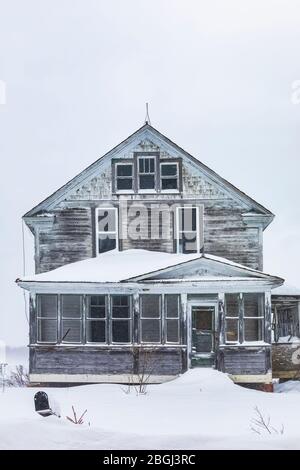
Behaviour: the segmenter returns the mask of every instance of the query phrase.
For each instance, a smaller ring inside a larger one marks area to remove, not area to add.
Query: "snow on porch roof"
[[[48,272],[24,277],[15,282],[95,282],[99,283],[110,282],[119,282],[124,281],[148,274],[163,270],[171,267],[197,259],[206,258],[258,274],[260,272],[255,270],[222,258],[208,254],[202,255],[198,253],[190,254],[173,254],[137,249],[121,251],[113,250],[102,254],[97,257],[71,263]]]
[[[284,283],[283,285],[272,290],[272,295],[283,296],[300,296],[300,288]]]

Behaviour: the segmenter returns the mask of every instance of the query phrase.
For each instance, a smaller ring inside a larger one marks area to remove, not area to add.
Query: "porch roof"
[[[285,296],[300,297],[300,287],[296,287],[286,283],[285,283],[279,287],[275,288],[272,292],[272,295],[277,296]]]
[[[198,275],[198,280],[218,279],[219,280],[243,278],[247,277],[254,278],[272,279],[283,282],[282,278],[277,278],[223,258],[208,254],[173,254],[136,249],[134,250],[119,251],[115,250],[102,254],[97,257],[84,260],[66,265],[45,273],[26,276],[16,280],[17,284],[30,283],[112,283],[139,281],[145,280],[148,278],[153,279],[156,275],[160,276],[166,272],[172,273],[172,268],[176,269],[178,274],[178,267],[187,267],[192,266],[195,273],[195,265],[201,264],[207,261],[222,268],[223,272],[216,273],[208,273]],[[191,280],[191,277],[187,272],[185,277],[177,280]],[[228,273],[224,273],[224,268],[228,269]],[[172,277],[175,281],[176,276]]]

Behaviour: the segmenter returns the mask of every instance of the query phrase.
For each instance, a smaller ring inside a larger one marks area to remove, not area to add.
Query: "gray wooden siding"
[[[136,360],[136,356],[132,349],[120,348],[116,349],[108,348],[76,347],[69,348],[53,347],[40,347],[30,347],[30,374],[37,374],[128,374],[128,376],[138,373],[141,368],[142,360]],[[179,348],[155,348],[148,363],[148,368],[152,375],[177,375],[183,372],[185,368],[184,352]]]
[[[233,261],[255,269],[262,269],[262,246],[260,242],[260,233],[258,228],[248,227],[243,223],[242,216],[243,208],[235,202],[231,200],[224,200],[222,201],[205,201],[204,206],[204,249],[206,253],[226,258]]]
[[[198,205],[204,204],[204,252],[225,258],[255,269],[262,269],[262,248],[259,229],[247,226],[242,222],[242,208],[231,200],[217,201],[209,201],[197,200]],[[94,207],[83,207],[79,208],[65,208],[56,212],[55,224],[37,233],[37,242],[36,272],[44,272],[72,262],[95,256],[95,238]],[[137,239],[129,237],[120,241],[120,249],[144,249],[173,253],[176,249],[174,224],[175,220],[173,210],[168,217],[167,209],[163,210],[152,225],[152,230],[160,235],[151,239],[143,235],[143,231],[151,234],[149,213],[151,204],[146,202],[147,213],[141,212],[140,222],[142,230],[141,237]],[[124,231],[128,221],[124,213],[125,209],[120,206],[119,221],[119,228]],[[166,201],[162,201],[165,207],[167,207]],[[131,216],[129,222],[135,217]]]
[[[70,208],[57,211],[54,223],[51,228],[37,232],[36,237],[39,237],[36,241],[38,248],[36,251],[36,272],[39,273],[48,271],[72,262],[79,261],[93,256],[93,241],[94,235],[93,231],[92,214],[91,209],[81,207],[76,208]]]
[[[270,357],[270,347],[249,347],[245,348],[241,347],[232,347],[228,346],[221,348],[218,352],[218,359],[219,369],[220,371],[234,375],[259,375],[268,373],[271,368]]]

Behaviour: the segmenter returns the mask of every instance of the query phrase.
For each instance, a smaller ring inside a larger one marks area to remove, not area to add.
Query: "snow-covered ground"
[[[299,383],[279,385],[278,389],[281,393],[265,393],[242,388],[233,384],[227,376],[211,369],[193,369],[174,381],[165,384],[148,386],[147,395],[136,395],[135,391],[127,392],[126,386],[112,385],[92,385],[67,388],[46,389],[49,396],[59,403],[61,408],[61,418],[54,417],[42,418],[34,411],[33,400],[37,388],[9,388],[0,394],[0,449],[251,449],[255,448],[290,449],[300,449],[300,393],[285,393],[291,389],[300,391]],[[255,407],[270,421],[271,434],[262,430],[258,434],[250,428],[260,429],[250,421],[257,418]],[[88,409],[84,425],[74,425],[66,419],[67,415],[72,416],[72,404],[78,414]]]

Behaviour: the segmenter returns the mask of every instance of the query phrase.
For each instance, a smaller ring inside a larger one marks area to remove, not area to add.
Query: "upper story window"
[[[97,254],[112,250],[118,248],[118,217],[117,208],[97,208],[96,211],[96,227],[97,249]]]
[[[155,174],[156,158],[147,156],[139,156],[138,159],[138,188],[141,190],[155,190]]]
[[[115,166],[115,172],[116,190],[119,191],[132,191],[133,189],[133,164],[131,163],[117,163]]]
[[[172,190],[177,191],[179,188],[179,166],[178,162],[174,163],[170,162],[164,162],[160,164],[161,187],[161,191],[168,191]]]
[[[189,207],[191,206],[186,207],[177,207],[177,221],[176,228],[177,252],[182,253],[195,253],[200,252],[200,239],[201,241],[200,232],[200,206]]]

